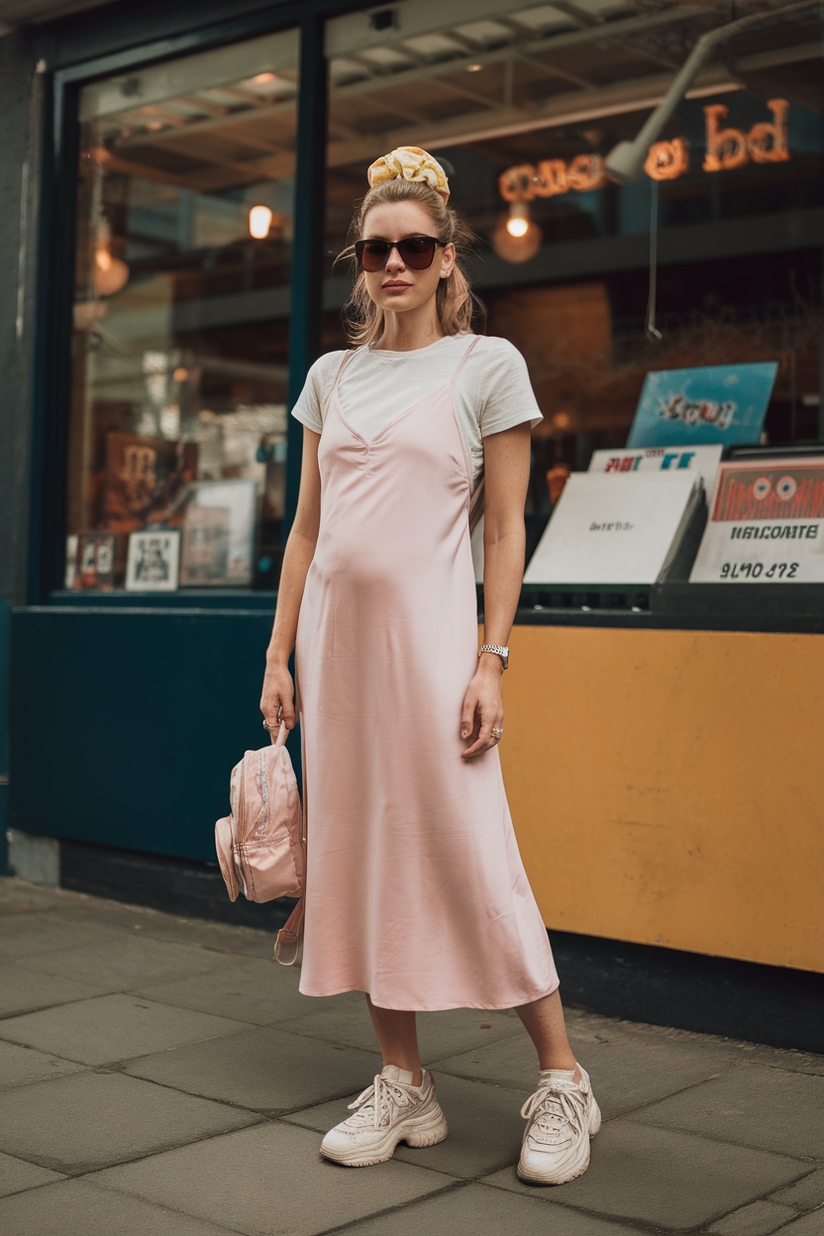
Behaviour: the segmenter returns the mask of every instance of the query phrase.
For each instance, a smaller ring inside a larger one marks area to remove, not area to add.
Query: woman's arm
[[[524,509],[530,470],[530,425],[525,423],[484,438],[484,643],[507,645],[520,594],[524,569],[525,543]],[[496,653],[484,653],[479,658],[478,667],[466,694],[461,723],[461,736],[471,742],[461,758],[469,759],[494,746],[493,728],[502,729],[504,713],[501,692],[502,664]]]
[[[276,612],[272,634],[266,656],[266,666],[260,706],[265,719],[274,722],[280,709],[288,729],[292,729],[296,723],[293,682],[288,670],[288,660],[295,642],[298,618],[307,574],[314,555],[320,520],[320,478],[318,464],[318,450],[320,435],[304,427],[300,488],[296,515],[286,544],[278,590]]]

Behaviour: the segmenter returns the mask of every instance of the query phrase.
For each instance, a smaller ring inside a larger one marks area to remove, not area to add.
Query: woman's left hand
[[[461,738],[471,743],[462,753],[462,759],[469,760],[496,745],[502,735],[504,715],[501,685],[502,671],[498,657],[485,655],[480,658],[478,667],[465,696],[461,721]]]

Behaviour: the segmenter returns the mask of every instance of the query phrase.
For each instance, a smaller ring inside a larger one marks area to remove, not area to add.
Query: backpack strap
[[[305,891],[301,896],[283,928],[278,932],[274,947],[274,953],[277,960],[280,964],[287,966],[293,965],[297,959],[299,943],[305,908]]]
[[[299,899],[287,921],[277,934],[274,947],[275,958],[281,965],[292,966],[297,960],[302,932],[305,907],[307,865],[304,860],[304,887]],[[305,745],[302,725],[301,728],[301,764],[303,793],[302,798],[302,829],[301,844],[306,848],[306,818],[307,814]],[[296,671],[295,676],[295,704],[299,717],[301,710],[300,693],[299,684]],[[278,742],[283,743],[286,737],[286,726],[282,723],[278,736]],[[351,353],[349,351],[344,358],[338,376]]]

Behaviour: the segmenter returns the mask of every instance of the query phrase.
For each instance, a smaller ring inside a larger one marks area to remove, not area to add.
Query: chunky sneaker
[[[588,1074],[578,1065],[582,1081],[575,1083],[573,1070],[541,1070],[538,1089],[523,1106],[521,1116],[528,1121],[517,1171],[522,1180],[537,1184],[561,1184],[575,1179],[586,1171],[590,1161],[590,1138],[600,1130],[601,1114],[592,1092]]]
[[[412,1073],[387,1064],[368,1088],[348,1107],[356,1113],[326,1133],[321,1146],[321,1155],[346,1166],[368,1166],[391,1159],[398,1143],[403,1140],[411,1147],[432,1146],[447,1137],[447,1123],[437,1100],[434,1081],[425,1069],[421,1087],[411,1086]]]

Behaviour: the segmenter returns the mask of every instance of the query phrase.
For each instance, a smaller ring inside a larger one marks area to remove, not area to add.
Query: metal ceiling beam
[[[585,89],[595,88],[595,83],[581,76],[553,64],[549,64],[521,51],[514,52],[516,58],[542,70],[545,75],[557,77]]]
[[[392,74],[392,80],[423,81],[447,72],[458,72],[471,63],[493,64],[509,58],[521,47],[530,55],[560,50],[598,40],[686,21],[699,16],[707,17],[707,9],[692,7],[630,18],[607,21],[597,26],[536,39],[523,39],[521,43],[514,39],[503,47],[483,52],[474,50],[470,53],[458,55],[452,59],[440,62],[428,69],[403,70]],[[331,98],[344,97],[348,94],[384,88],[385,81],[376,82],[352,83],[331,89]]]
[[[459,55],[448,61],[442,61],[430,67],[381,73],[370,63],[368,70],[370,79],[330,88],[330,99],[343,99],[375,90],[384,91],[388,84],[411,84],[440,78],[446,73],[456,73],[471,63],[493,64],[509,59],[518,48],[514,42],[504,48],[489,52],[475,52]],[[583,44],[597,38],[627,33],[685,21],[697,15],[706,15],[706,10],[698,8],[686,8],[633,18],[608,21],[597,26],[544,38],[524,40],[523,47],[531,55]],[[256,118],[275,117],[295,109],[294,100],[288,100],[255,109]],[[205,133],[221,127],[223,122],[217,118],[191,123],[188,131]],[[125,149],[141,140],[134,137],[118,141],[117,149]],[[159,132],[152,137],[153,142],[161,143],[172,137],[172,133]],[[547,65],[547,71],[552,72],[552,66]],[[350,60],[357,57],[347,56]]]
[[[95,7],[102,7],[113,2],[113,0],[0,0],[0,29],[11,30],[20,26],[47,22],[55,18],[66,16]]]
[[[483,116],[484,127],[479,129],[477,114],[433,122],[422,128],[389,131],[372,137],[368,146],[365,142],[329,144],[327,166],[339,166],[365,159],[377,139],[387,148],[408,144],[422,145],[433,150],[579,122],[596,118],[655,107],[665,95],[671,82],[671,75],[657,75],[606,87],[600,87],[587,91],[575,91],[555,96],[527,116],[513,108],[502,108]],[[690,96],[699,97],[707,94],[741,90],[740,84],[731,79],[729,69],[720,67],[704,71],[695,83]]]

